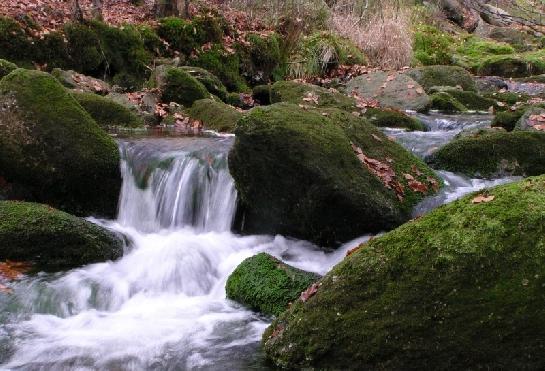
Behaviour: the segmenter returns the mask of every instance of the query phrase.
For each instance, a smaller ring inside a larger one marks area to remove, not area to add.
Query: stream
[[[250,311],[226,298],[224,286],[229,275],[245,258],[261,252],[267,252],[298,268],[324,274],[343,258],[348,250],[372,236],[363,236],[332,251],[321,249],[308,242],[279,236],[239,236],[230,231],[235,212],[237,195],[227,164],[227,154],[234,141],[232,136],[205,137],[131,138],[119,140],[123,181],[119,202],[119,214],[116,220],[91,220],[128,237],[125,255],[117,261],[94,264],[61,273],[41,273],[13,282],[11,295],[0,294],[0,369],[5,370],[190,370],[262,370],[271,368],[264,360],[258,343],[270,319]],[[420,157],[449,141],[461,131],[490,126],[490,116],[447,116],[432,114],[418,117],[430,128],[428,132],[406,132],[395,129],[383,130]],[[438,195],[425,199],[414,210],[418,216],[470,192],[517,179],[512,177],[494,180],[471,179],[440,170],[445,186]]]

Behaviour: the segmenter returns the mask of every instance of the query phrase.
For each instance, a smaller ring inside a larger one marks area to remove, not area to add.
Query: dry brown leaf
[[[495,196],[491,195],[486,195],[482,194],[473,198],[471,202],[474,204],[487,203],[493,201],[495,198]]]

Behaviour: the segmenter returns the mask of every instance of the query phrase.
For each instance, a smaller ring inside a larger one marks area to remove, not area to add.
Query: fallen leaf
[[[303,292],[301,293],[300,298],[302,302],[306,302],[307,301],[313,296],[316,294],[320,285],[317,281],[316,283],[314,283],[308,288]]]
[[[491,195],[477,195],[479,196],[474,197],[471,202],[474,204],[487,203],[493,201],[495,198],[495,196]]]

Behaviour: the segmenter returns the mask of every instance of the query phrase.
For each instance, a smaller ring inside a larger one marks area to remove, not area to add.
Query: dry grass
[[[389,1],[381,1],[380,7],[372,8],[354,8],[344,3],[337,4],[333,10],[330,21],[333,29],[341,35],[350,39],[363,50],[368,59],[371,66],[383,69],[398,69],[410,65],[412,58],[412,32],[411,9],[397,1]]]

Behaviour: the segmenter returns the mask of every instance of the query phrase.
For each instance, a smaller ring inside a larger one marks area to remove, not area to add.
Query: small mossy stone
[[[201,121],[206,129],[211,129],[220,132],[232,132],[237,122],[244,114],[236,109],[222,102],[215,101],[211,99],[203,99],[195,102],[191,108],[185,111],[190,117]]]
[[[507,175],[520,175],[527,176],[545,174],[545,133],[540,132],[514,131],[512,132],[486,132],[464,137],[457,139],[442,147],[431,156],[430,161],[435,167],[464,174],[473,177],[481,177],[490,178]]]
[[[7,75],[13,71],[18,68],[17,65],[6,60],[2,59],[0,59],[0,79]]]
[[[183,66],[179,68],[181,68],[192,76],[204,85],[208,92],[216,96],[223,101],[225,101],[228,93],[226,88],[221,81],[213,74],[203,68],[187,66]]]
[[[510,110],[497,112],[491,124],[492,127],[499,127],[503,128],[507,131],[512,131],[515,127],[517,123],[524,113],[525,109],[518,109],[513,111]]]
[[[446,113],[457,113],[467,111],[466,107],[450,94],[445,92],[438,92],[440,93],[435,93],[431,95],[431,109],[440,111]]]
[[[299,298],[300,294],[320,278],[319,275],[292,267],[265,253],[260,253],[243,261],[228,278],[226,285],[227,297],[264,314],[277,316],[287,309],[289,304]]]
[[[142,119],[129,109],[122,105],[106,97],[103,97],[93,93],[73,92],[73,95],[78,102],[102,128],[116,127],[114,126],[121,127],[134,128],[143,126],[144,123]]]
[[[401,111],[390,109],[386,109],[368,108],[365,113],[365,117],[368,118],[369,122],[378,127],[405,128],[412,131],[426,131],[427,129],[424,123],[417,119],[408,115]]]
[[[0,259],[5,259],[17,261],[29,261],[35,263],[39,268],[54,269],[65,269],[115,259],[121,256],[123,252],[123,244],[119,237],[99,226],[77,217],[41,204],[12,201],[0,201]]]
[[[16,187],[26,188],[28,196],[24,199],[45,203],[77,215],[114,216],[117,210],[117,202],[121,185],[118,147],[114,140],[105,132],[98,125],[65,88],[52,76],[45,72],[17,69],[0,81],[0,101],[4,109],[0,110],[0,176]]]
[[[237,228],[244,233],[282,234],[312,241],[325,246],[333,246],[356,237],[366,232],[384,230],[400,223],[407,219],[413,206],[427,194],[433,194],[439,182],[432,171],[422,162],[398,144],[391,141],[378,129],[364,119],[349,112],[333,108],[315,109],[304,109],[294,104],[278,103],[270,106],[256,107],[238,121],[235,131],[236,137],[235,144],[229,155],[229,166],[239,194],[241,219],[237,221]],[[358,159],[353,146],[358,146],[364,155],[390,166],[404,191],[403,197],[399,198],[395,191],[387,186]],[[414,169],[419,169],[417,174],[412,175],[427,189],[424,193],[417,192],[408,186],[406,174],[414,173]]]
[[[291,81],[281,81],[272,85],[270,94],[272,103],[285,102],[295,104],[302,104],[310,107],[331,108],[336,108],[352,112],[357,110],[355,99],[347,96],[337,91],[328,89],[310,84]]]
[[[161,92],[161,100],[166,103],[174,102],[189,107],[197,100],[208,98],[210,95],[205,86],[183,68],[163,65],[156,68],[150,79],[149,86],[158,88]]]
[[[267,105],[271,104],[271,86],[269,85],[256,85],[252,90],[252,95],[253,99],[261,105]]]
[[[545,277],[545,177],[541,176],[494,188],[482,193],[489,202],[473,203],[477,194],[470,195],[425,215],[363,245],[343,260],[321,279],[315,294],[305,301],[298,300],[272,323],[263,335],[263,347],[267,357],[277,365],[287,369],[450,370],[473,369],[540,369],[545,362],[543,330],[545,323],[544,291]]]
[[[407,74],[420,84],[426,91],[435,86],[450,86],[454,87],[459,86],[464,90],[471,91],[475,91],[476,89],[475,83],[470,73],[461,67],[453,66],[444,66],[439,65],[435,66],[429,66],[416,68],[408,71]]]

